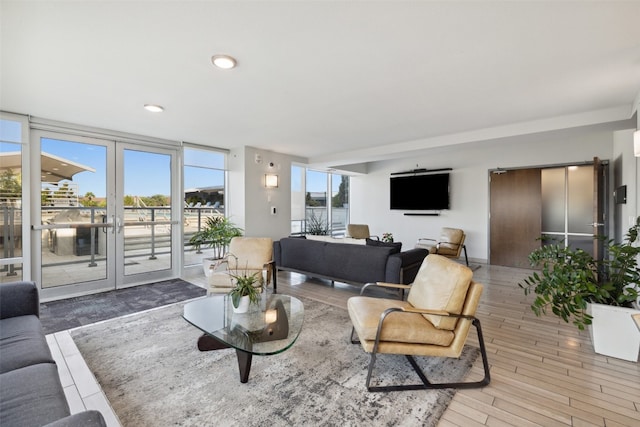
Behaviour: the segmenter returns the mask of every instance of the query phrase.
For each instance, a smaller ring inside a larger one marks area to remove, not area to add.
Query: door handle
[[[593,223],[587,224],[587,225],[595,227],[602,226],[606,225],[603,223],[599,223],[595,222]]]

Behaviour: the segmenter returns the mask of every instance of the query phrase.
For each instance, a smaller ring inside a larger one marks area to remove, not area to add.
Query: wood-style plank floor
[[[581,332],[551,315],[538,319],[529,308],[531,296],[526,298],[517,284],[529,274],[528,270],[484,265],[474,272],[474,280],[484,284],[485,288],[478,314],[482,324],[491,370],[492,382],[483,389],[459,390],[438,425],[445,426],[640,426],[640,364],[594,354],[588,332]],[[359,288],[336,283],[333,288],[328,281],[312,279],[293,273],[279,273],[278,292],[317,300],[345,308],[347,299],[359,292]],[[481,362],[478,358],[471,375],[480,378],[482,374]]]

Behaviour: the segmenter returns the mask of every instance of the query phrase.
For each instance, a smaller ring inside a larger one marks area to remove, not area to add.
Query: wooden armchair
[[[410,289],[407,301],[362,296],[352,297],[348,300],[348,311],[353,324],[351,343],[361,343],[363,350],[371,355],[366,382],[368,391],[389,391],[448,388],[469,388],[482,387],[490,383],[490,372],[480,322],[475,316],[483,286],[473,281],[471,269],[439,255],[429,255],[425,259],[413,284],[408,286],[395,284],[377,283],[378,286],[397,288],[406,287]],[[484,377],[481,381],[431,383],[415,361],[414,356],[460,358],[472,324],[476,328],[484,370]],[[378,353],[405,355],[422,382],[418,384],[371,386],[371,377]]]

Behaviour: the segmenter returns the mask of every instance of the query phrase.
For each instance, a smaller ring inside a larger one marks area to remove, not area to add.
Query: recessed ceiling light
[[[217,67],[223,69],[232,69],[237,65],[237,61],[232,57],[228,55],[214,55],[211,59],[212,63]]]
[[[165,111],[163,107],[159,105],[150,104],[145,104],[144,107],[147,111],[157,113]]]

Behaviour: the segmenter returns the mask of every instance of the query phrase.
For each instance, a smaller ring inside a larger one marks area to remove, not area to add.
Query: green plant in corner
[[[202,246],[209,247],[214,249],[214,256],[218,259],[222,257],[225,249],[229,244],[233,237],[238,237],[242,235],[243,230],[232,223],[227,217],[221,216],[213,216],[207,218],[203,227],[190,238],[189,242],[196,250],[199,254]]]
[[[539,317],[549,309],[566,322],[570,321],[581,330],[592,323],[592,317],[587,312],[587,303],[597,303],[616,306],[628,307],[638,299],[640,288],[640,269],[637,264],[640,253],[640,247],[636,245],[640,228],[640,216],[634,225],[629,229],[622,243],[615,243],[612,239],[606,242],[606,256],[601,260],[597,260],[582,249],[576,249],[555,243],[545,245],[529,254],[529,261],[533,267],[541,267],[541,272],[535,272],[519,284],[526,296],[534,292],[537,296],[531,306],[533,312]]]

